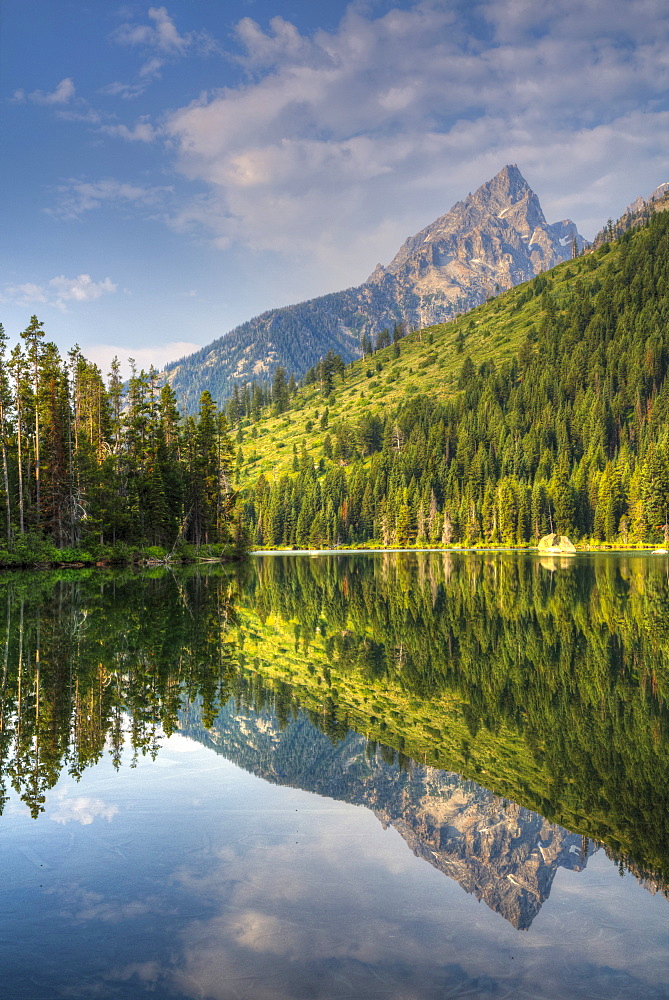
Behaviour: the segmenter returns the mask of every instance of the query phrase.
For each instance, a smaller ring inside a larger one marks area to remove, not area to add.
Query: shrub
[[[165,559],[167,554],[165,549],[161,546],[153,545],[148,547],[144,550],[144,554],[148,559],[162,561]]]

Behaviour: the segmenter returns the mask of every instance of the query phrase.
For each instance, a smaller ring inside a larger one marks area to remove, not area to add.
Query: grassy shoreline
[[[0,548],[0,571],[16,569],[35,570],[61,568],[119,567],[130,566],[142,567],[241,562],[249,556],[267,554],[307,555],[347,553],[351,554],[420,552],[427,553],[519,553],[534,554],[547,559],[570,558],[570,553],[554,553],[543,551],[532,545],[472,545],[387,547],[372,543],[351,544],[328,548],[302,549],[292,546],[259,547],[250,549],[241,548],[231,543],[206,545],[197,547],[183,543],[169,551],[159,546],[130,546],[120,543],[110,546],[91,546],[86,549],[69,548],[57,549],[48,542],[32,539],[28,543],[11,549]],[[664,554],[650,543],[640,543],[617,546],[610,543],[589,543],[576,543],[577,553]]]
[[[62,568],[77,568],[106,567],[180,565],[194,564],[199,562],[222,563],[242,561],[247,555],[247,550],[232,543],[212,544],[198,547],[181,542],[169,551],[159,546],[130,546],[123,543],[112,545],[93,545],[84,549],[70,548],[59,549],[44,539],[27,538],[10,549],[0,547],[0,570],[24,569],[31,570]]]

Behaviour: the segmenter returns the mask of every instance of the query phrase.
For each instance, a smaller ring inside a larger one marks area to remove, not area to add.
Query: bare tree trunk
[[[0,403],[0,433],[3,468],[3,477],[6,502],[7,540],[9,545],[11,541],[11,507],[9,490],[7,458],[4,431],[4,408]]]
[[[17,452],[18,474],[19,515],[19,520],[20,534],[24,535],[24,508],[23,485],[22,454],[21,410],[20,401],[19,388],[17,383]]]
[[[35,362],[35,468],[36,490],[36,516],[37,526],[40,527],[41,514],[40,491],[40,448],[39,425],[38,379],[37,370],[37,362]]]

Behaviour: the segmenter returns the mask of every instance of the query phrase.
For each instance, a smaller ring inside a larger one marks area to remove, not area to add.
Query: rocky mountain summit
[[[548,224],[538,199],[515,165],[507,165],[492,179],[452,207],[450,211],[407,240],[388,266],[378,265],[368,279],[359,286],[267,312],[238,327],[192,355],[168,366],[164,372],[184,407],[192,412],[202,391],[207,388],[218,402],[230,395],[235,382],[269,379],[280,364],[299,377],[332,348],[348,362],[360,356],[363,335],[373,341],[379,332],[402,322],[408,330],[447,320],[503,290],[524,281],[572,256],[574,245],[580,251],[585,243],[571,220]]]
[[[657,210],[666,210],[669,193],[669,182],[664,182],[658,185],[648,197],[638,196],[625,210],[624,215],[634,215],[646,209]]]
[[[572,221],[565,220],[552,224],[547,223],[538,198],[515,165],[507,165],[493,178],[422,231],[407,240],[388,267],[378,265],[366,284],[388,285],[388,292],[400,305],[404,320],[411,326],[423,326],[442,321],[479,303],[495,293],[525,281],[571,256],[574,245],[581,252],[585,243]]]
[[[391,825],[398,831],[412,851],[502,916],[520,931],[528,929],[550,893],[558,867],[578,872],[585,868],[589,856],[598,848],[593,843],[512,802],[504,802],[486,789],[448,773],[418,767],[414,776],[415,797],[402,802],[402,810],[375,810],[383,825]]]

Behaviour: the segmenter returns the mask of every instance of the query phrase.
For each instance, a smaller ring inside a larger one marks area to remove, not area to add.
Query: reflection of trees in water
[[[6,576],[0,583],[0,608],[4,606],[4,620],[0,621],[2,676],[0,695],[0,804],[7,802],[8,781],[36,817],[44,807],[45,795],[64,770],[76,778],[101,758],[107,745],[118,768],[126,738],[131,743],[135,761],[140,754],[157,754],[160,733],[174,733],[182,699],[202,698],[204,719],[211,723],[221,698],[225,699],[234,673],[232,626],[235,620],[230,579],[225,575],[182,574],[179,578],[167,574],[96,574],[68,579],[51,574]]]
[[[294,635],[293,660],[299,651],[304,666],[291,665],[292,693],[309,711],[314,722],[336,739],[350,724],[382,743],[418,760],[457,770],[568,827],[607,843],[613,855],[625,859],[638,872],[669,873],[669,588],[664,565],[641,557],[595,557],[550,573],[534,559],[500,554],[458,555],[451,553],[325,557],[316,559],[258,558],[256,572],[246,581],[246,604],[256,609],[262,623],[274,615]],[[275,649],[271,660],[248,663],[267,679],[281,672]],[[402,700],[394,711],[392,696]]]
[[[283,727],[302,710],[336,744],[353,728],[368,738],[368,753],[407,770],[412,760],[458,772],[570,829],[604,843],[638,873],[669,873],[669,712],[669,587],[662,563],[642,558],[594,558],[551,573],[531,558],[497,555],[413,554],[405,555],[256,558],[235,583],[226,571],[8,575],[0,581],[0,800],[12,786],[36,816],[43,809],[46,794],[64,770],[77,777],[108,750],[117,767],[128,742],[136,755],[157,753],[160,732],[173,733],[184,700],[201,704],[203,726],[210,728],[221,703],[233,695],[243,704],[260,710],[269,703]],[[234,605],[238,589],[245,596],[238,613]]]

